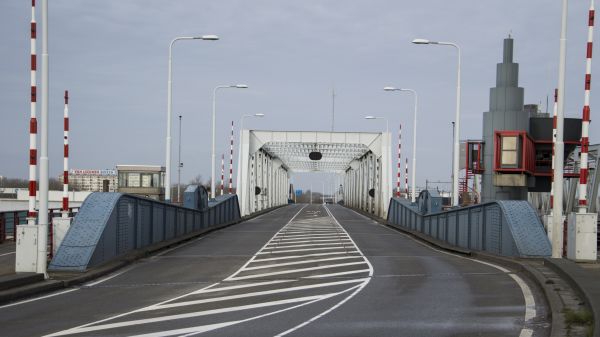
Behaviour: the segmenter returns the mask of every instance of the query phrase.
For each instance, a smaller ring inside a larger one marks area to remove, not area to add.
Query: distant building
[[[117,191],[118,181],[117,170],[111,169],[94,170],[82,169],[69,169],[69,185],[78,190],[94,192],[103,192],[101,191],[113,192]],[[63,176],[61,174],[57,179],[63,184]]]
[[[150,198],[157,200],[164,201],[165,193],[164,185],[165,167],[152,165],[117,165],[118,179],[118,192],[125,193],[134,194]]]

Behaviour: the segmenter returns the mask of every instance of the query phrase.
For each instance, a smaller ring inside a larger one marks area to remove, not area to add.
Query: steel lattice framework
[[[278,142],[268,142],[262,147],[265,151],[274,157],[281,159],[288,169],[294,172],[315,172],[313,171],[341,173],[345,171],[353,160],[356,160],[365,155],[369,150],[368,146],[363,144],[347,143],[326,143]],[[318,160],[308,160],[310,152],[318,152],[322,154],[322,159]]]

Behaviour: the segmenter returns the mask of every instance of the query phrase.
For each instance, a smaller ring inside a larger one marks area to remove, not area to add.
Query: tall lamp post
[[[411,42],[414,44],[420,44],[437,45],[450,46],[454,47],[457,51],[458,60],[457,67],[456,103],[455,129],[454,136],[453,171],[453,187],[452,202],[453,206],[459,206],[459,198],[458,194],[459,188],[459,161],[460,149],[459,145],[460,125],[460,114],[461,92],[461,52],[460,48],[457,44],[450,42],[440,42],[423,39],[415,39]]]
[[[370,116],[371,115],[363,117],[368,120],[384,119],[386,122],[386,132],[389,133],[389,122],[388,118],[384,117]]]
[[[411,197],[411,201],[414,203],[416,200],[416,160],[417,126],[417,114],[418,96],[416,91],[412,89],[408,89],[391,87],[385,87],[384,90],[387,91],[392,91],[409,92],[413,94],[414,98],[414,106],[413,129],[413,138],[412,161],[412,174],[411,178],[412,182]]]
[[[182,40],[203,40],[212,41],[219,40],[219,37],[215,35],[201,35],[203,36],[189,37],[177,37],[172,40],[169,46],[168,72],[167,115],[167,125],[166,148],[166,156],[165,189],[165,201],[170,203],[171,199],[171,130],[172,108],[172,48],[175,42]]]
[[[177,200],[180,205],[181,203],[181,168],[183,167],[183,163],[181,161],[181,149],[182,129],[182,117],[183,116],[179,115],[179,126],[178,157],[178,177],[177,196]]]
[[[242,141],[242,135],[243,129],[244,119],[251,117],[257,117],[261,118],[265,116],[265,114],[261,113],[257,113],[255,114],[246,114],[241,116],[240,121],[240,140],[239,138],[240,149],[238,152],[237,173],[237,178],[236,176],[238,183],[239,183],[241,175],[242,161],[242,153],[241,149]],[[241,193],[238,191],[236,191],[236,194]]]
[[[248,88],[248,86],[244,84],[238,84],[236,85],[220,85],[214,88],[213,93],[212,123],[212,136],[211,159],[211,197],[212,199],[216,198],[216,168],[215,170],[216,162],[215,144],[216,142],[216,95],[218,90],[221,89],[231,88],[244,89]]]

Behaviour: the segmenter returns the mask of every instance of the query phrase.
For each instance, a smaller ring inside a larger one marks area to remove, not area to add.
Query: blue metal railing
[[[390,225],[422,233],[451,245],[467,249],[483,251],[497,255],[521,257],[545,257],[551,255],[551,247],[542,223],[531,205],[525,201],[497,201],[430,214],[419,213],[418,207],[404,199],[394,198],[390,202],[387,221]]]
[[[132,251],[150,246],[160,242],[172,240],[192,233],[205,231],[240,219],[237,195],[224,195],[209,203],[207,208],[201,210],[179,206],[136,196],[118,193],[92,193],[92,194],[85,200],[49,267],[50,271],[84,271],[117,258]]]

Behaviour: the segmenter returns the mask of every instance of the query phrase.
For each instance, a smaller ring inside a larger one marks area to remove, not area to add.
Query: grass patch
[[[591,312],[585,309],[575,311],[570,309],[565,309],[563,312],[565,316],[565,322],[569,330],[573,326],[582,326],[586,327],[586,336],[591,337],[593,332],[593,316]]]

